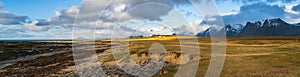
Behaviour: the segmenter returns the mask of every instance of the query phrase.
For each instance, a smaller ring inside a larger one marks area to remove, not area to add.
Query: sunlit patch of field
[[[299,61],[300,55],[300,42],[298,41],[299,37],[244,37],[242,38],[228,38],[227,41],[227,53],[224,67],[221,76],[224,77],[233,77],[237,76],[248,77],[264,76],[273,77],[295,77],[300,76],[300,68],[298,67],[300,64],[300,59]],[[207,69],[207,64],[208,66],[209,59],[202,59],[200,62],[200,67],[199,71],[198,76],[204,76]]]
[[[225,63],[221,76],[223,77],[242,76],[273,76],[271,77],[278,76],[300,76],[300,59],[299,61],[300,55],[300,44],[298,41],[299,37],[244,37],[240,38],[227,38],[227,51]],[[155,75],[155,77],[169,77],[174,76],[178,68],[177,64],[180,62],[180,56],[181,52],[179,39],[195,39],[195,37],[187,37],[165,36],[160,37],[142,38],[138,38],[130,39],[129,44],[130,52],[132,56],[131,57],[138,63],[142,63],[143,59],[147,59],[148,56],[142,55],[148,53],[148,50],[151,44],[156,43],[160,43],[164,45],[168,53],[168,57],[167,62],[176,64],[172,66],[167,66],[163,69],[165,73]],[[189,42],[189,44],[199,44],[200,51],[201,55],[201,58],[198,71],[197,76],[204,76],[207,71],[210,60],[211,48],[211,40],[208,38],[198,38],[198,43],[193,42]]]

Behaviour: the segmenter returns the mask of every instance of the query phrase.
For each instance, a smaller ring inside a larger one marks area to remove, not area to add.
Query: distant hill
[[[245,26],[239,24],[237,25],[226,25],[220,32],[225,30],[226,32],[227,37],[234,37],[251,36],[300,36],[300,23],[298,24],[290,24],[278,18],[276,19],[268,19],[263,21],[251,22],[247,22]],[[204,31],[197,34],[197,36],[206,37],[210,37],[210,34],[211,28],[208,28],[208,29]]]

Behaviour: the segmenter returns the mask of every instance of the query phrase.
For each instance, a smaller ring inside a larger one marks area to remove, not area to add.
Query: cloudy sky
[[[207,19],[188,1],[182,0],[148,0],[150,1],[155,1],[146,3],[140,0],[83,0],[28,0],[24,1],[18,0],[0,0],[0,39],[60,39],[83,38],[95,38],[99,39],[112,38],[122,38],[130,36],[136,36],[140,35],[149,36],[156,34],[173,34],[173,33],[185,35],[195,35],[211,26],[200,23],[210,20],[214,20],[213,18]],[[215,3],[219,10],[219,15],[223,18],[224,24],[244,24],[249,21],[260,21],[265,19],[280,18],[290,23],[300,23],[300,0],[214,0]],[[211,11],[208,7],[207,11],[208,13]]]

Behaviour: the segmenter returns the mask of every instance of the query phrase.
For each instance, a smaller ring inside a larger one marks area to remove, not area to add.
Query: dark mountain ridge
[[[227,25],[218,32],[224,32],[225,29],[226,35],[228,37],[235,37],[252,36],[300,36],[300,28],[299,24],[291,24],[287,23],[279,18],[276,19],[269,19],[262,21],[251,22],[247,22],[246,25],[241,28],[233,28],[237,26],[238,25]],[[208,29],[204,31],[197,34],[197,36],[206,37],[210,37],[210,28],[208,28]]]

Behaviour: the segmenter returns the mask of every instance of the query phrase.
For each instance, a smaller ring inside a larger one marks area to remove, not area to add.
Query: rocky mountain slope
[[[263,21],[251,22],[247,22],[245,26],[239,25],[241,24],[235,25],[226,25],[220,32],[225,29],[227,37],[234,37],[251,36],[300,36],[300,28],[299,24],[290,24],[278,18],[279,19],[268,19]],[[210,28],[208,28],[208,29],[204,31],[197,34],[197,36],[206,37],[210,37]]]

